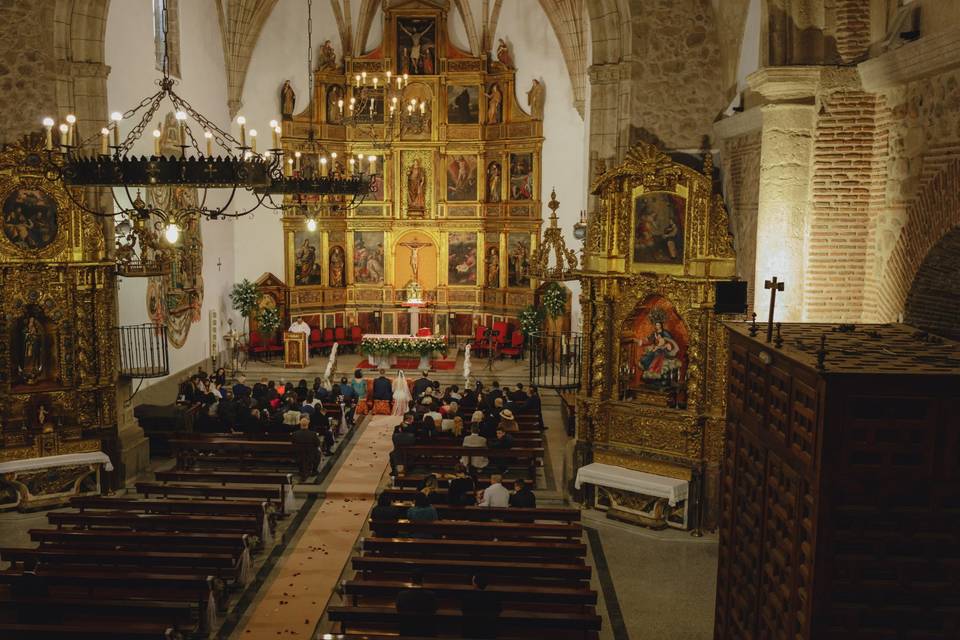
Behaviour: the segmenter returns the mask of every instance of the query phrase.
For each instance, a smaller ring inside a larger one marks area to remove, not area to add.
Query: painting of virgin
[[[294,285],[299,286],[319,285],[322,281],[319,244],[316,234],[305,231],[298,231],[293,235],[296,249],[295,256],[295,262]]]
[[[639,305],[635,313],[625,321],[621,334],[621,351],[624,355],[625,367],[622,372],[628,388],[633,389],[647,388],[664,390],[682,387],[685,383],[689,334],[687,328],[671,303],[661,296],[652,296]]]
[[[396,57],[398,74],[421,75],[432,75],[436,73],[436,49],[435,18],[423,18],[405,17],[397,19],[397,27],[396,38],[397,48]]]
[[[449,285],[477,285],[477,234],[473,232],[450,232],[448,242],[449,256],[448,281]]]
[[[358,284],[373,284],[378,285],[383,284],[384,274],[384,231],[354,231],[354,238],[353,263],[354,269],[354,282]]]
[[[451,157],[447,170],[447,201],[477,201],[477,157],[461,154]]]
[[[682,264],[684,252],[684,234],[685,200],[675,194],[664,192],[652,192],[641,195],[634,200],[634,240],[633,261],[639,263]]]
[[[10,193],[3,203],[3,227],[5,235],[9,241],[19,248],[25,250],[35,250],[44,248],[57,237],[57,205],[51,196],[39,189],[19,188]]]

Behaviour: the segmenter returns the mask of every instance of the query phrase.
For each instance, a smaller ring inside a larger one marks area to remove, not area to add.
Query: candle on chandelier
[[[245,125],[246,121],[244,116],[237,116],[236,121],[240,126],[240,147],[246,147],[246,132]]]
[[[251,147],[251,151],[255,154],[257,150],[256,142],[257,142],[257,129],[250,129]]]
[[[178,125],[179,139],[181,145],[186,145],[186,134],[185,127],[186,113],[182,111],[177,111],[175,115]]]
[[[279,142],[281,130],[276,120],[271,120],[269,123],[272,133],[272,148],[279,149]]]
[[[348,164],[349,166],[349,174],[353,176],[355,165],[355,159],[351,157]]]
[[[300,151],[296,151],[294,154],[294,169],[297,173],[301,170],[301,159],[302,155]]]
[[[294,160],[292,158],[288,158],[285,164],[285,174],[288,178],[292,175],[293,167]]]
[[[69,114],[65,117],[68,124],[67,143],[68,146],[72,146],[74,141],[74,136],[76,120],[76,116],[72,114]]]
[[[337,104],[339,111],[340,116],[344,115],[343,114],[343,109],[344,101],[340,98],[337,102]]]
[[[401,76],[397,76],[396,80],[397,88],[398,90],[402,88],[402,81],[403,81]]]
[[[408,84],[409,80],[409,75],[406,73],[404,73],[402,77],[403,77],[403,82],[405,87]]]
[[[361,77],[358,73],[355,77],[355,85],[358,89],[360,86]]]
[[[321,176],[325,178],[328,174],[328,170],[327,163],[328,165],[328,160],[326,156],[321,156],[320,158]]]
[[[161,152],[161,133],[159,129],[154,129],[152,133],[154,140],[154,156],[160,156]]]
[[[101,130],[101,155],[109,155],[109,129],[104,126]]]
[[[426,103],[425,101],[421,101],[419,105],[420,112],[421,114],[425,114]]]
[[[368,161],[368,173],[373,174],[376,172],[376,161],[377,159],[375,155],[369,155],[367,159]]]
[[[204,136],[206,143],[206,154],[208,157],[212,157],[212,148],[213,134],[208,130],[204,130]]]
[[[373,82],[373,88],[376,90],[378,87],[379,78],[375,76],[374,76],[372,80]]]
[[[392,72],[388,70],[385,75],[386,77],[385,86],[388,90],[390,85],[392,76]]]
[[[52,135],[52,130],[55,123],[53,119],[49,117],[43,118],[43,125],[46,131],[46,147],[47,151],[52,150],[53,146]]]
[[[375,102],[375,98],[371,98],[369,108],[369,113],[371,117],[373,116],[374,112]]]
[[[361,73],[361,84],[366,87],[367,74],[365,71]]]
[[[122,121],[123,117],[122,113],[118,112],[113,112],[111,115],[111,119],[113,123],[114,146],[119,147],[120,145],[120,122]]]
[[[413,106],[412,104],[408,104],[407,106],[407,110],[409,115],[412,115],[413,111]]]
[[[61,124],[58,126],[59,136],[59,144],[63,149],[63,151],[66,151],[67,142],[68,138],[67,139],[68,126],[65,124]]]

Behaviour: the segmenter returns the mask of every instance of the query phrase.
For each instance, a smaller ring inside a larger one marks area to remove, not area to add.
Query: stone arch
[[[924,262],[938,244],[960,224],[960,160],[954,160],[926,184],[920,194],[909,206],[906,224],[895,244],[879,287],[878,298],[879,320],[889,322],[905,311],[908,295]]]
[[[615,64],[624,60],[631,50],[632,35],[631,28],[631,12],[627,0],[587,0],[586,5],[590,21],[591,61],[593,65],[604,64]]]
[[[905,304],[905,321],[920,328],[955,339],[960,340],[960,224],[949,231],[933,246],[920,265],[912,282]]]

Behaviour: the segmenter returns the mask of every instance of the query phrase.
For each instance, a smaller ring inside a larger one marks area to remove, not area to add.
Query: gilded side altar
[[[580,273],[584,332],[582,355],[583,377],[577,399],[578,417],[576,467],[598,462],[691,481],[691,521],[710,529],[715,526],[717,483],[724,431],[727,341],[714,307],[716,282],[733,279],[735,269],[732,239],[722,198],[714,192],[712,157],[704,157],[702,170],[674,160],[651,145],[641,144],[630,150],[622,164],[610,170],[600,167],[591,189],[599,204],[588,224],[583,267]]]

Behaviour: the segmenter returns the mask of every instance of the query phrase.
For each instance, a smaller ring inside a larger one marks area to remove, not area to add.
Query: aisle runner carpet
[[[272,580],[248,618],[246,626],[233,637],[243,640],[309,639],[323,613],[373,504],[380,479],[387,465],[392,444],[391,433],[401,418],[392,416],[373,416],[329,484],[324,500],[294,546],[290,547],[276,570]]]

